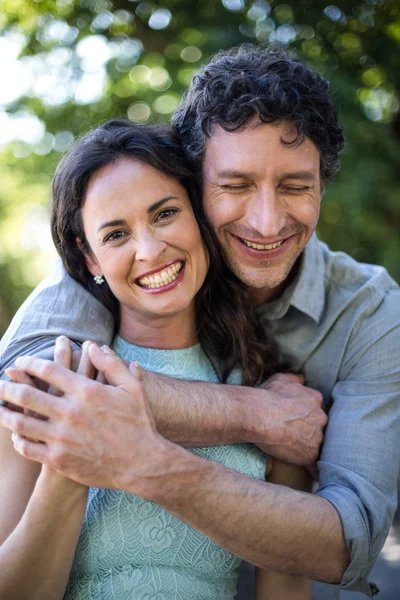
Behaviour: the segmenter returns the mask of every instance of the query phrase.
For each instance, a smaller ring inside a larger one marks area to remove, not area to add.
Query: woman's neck
[[[195,309],[194,304],[178,314],[165,317],[150,317],[136,313],[126,308],[121,307],[120,326],[118,333],[122,338],[129,342],[138,346],[161,349],[181,349],[190,347],[198,342],[196,328]]]

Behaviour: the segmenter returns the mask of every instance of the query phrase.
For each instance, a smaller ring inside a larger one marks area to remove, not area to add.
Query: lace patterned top
[[[175,517],[156,504],[129,493],[117,490],[90,488],[85,518],[78,543],[64,600],[232,600],[235,594],[240,560],[199,532]],[[159,350],[133,346],[117,336],[112,345],[117,354],[127,361],[137,360],[143,368],[178,378],[218,382],[215,371],[199,345],[181,350]],[[209,460],[219,462],[232,469],[256,479],[264,480],[266,468],[266,455],[251,443],[203,448],[194,448],[190,451]],[[229,383],[240,384],[240,371],[236,370],[231,377]]]

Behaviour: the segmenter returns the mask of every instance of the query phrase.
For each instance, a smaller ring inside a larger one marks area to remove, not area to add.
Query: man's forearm
[[[168,465],[164,474],[149,481],[143,482],[139,491],[136,480],[133,484],[135,492],[157,503],[179,518],[185,521],[234,554],[261,568],[305,576],[311,579],[339,584],[350,559],[344,539],[340,517],[335,509],[326,499],[310,494],[296,491],[279,485],[256,481],[226,468],[221,465],[204,460],[180,448],[171,445],[163,459]]]
[[[317,460],[323,436],[322,432],[326,422],[326,415],[321,407],[322,397],[319,393],[302,385],[296,375],[276,375],[266,382],[262,388],[251,388],[242,386],[215,384],[199,381],[189,381],[170,378],[166,376],[144,371],[143,382],[146,394],[156,421],[158,431],[166,438],[185,447],[207,446],[247,442],[255,443],[268,453],[286,462],[305,466]]]
[[[176,379],[150,372],[143,372],[143,381],[147,397],[156,421],[158,431],[166,438],[185,447],[208,446],[254,441],[257,436],[257,416],[259,412],[260,399],[262,395],[261,390],[231,385],[212,384],[200,381],[191,381]]]

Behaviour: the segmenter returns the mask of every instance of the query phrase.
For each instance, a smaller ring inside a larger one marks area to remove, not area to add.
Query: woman
[[[277,370],[274,348],[270,345],[242,286],[225,266],[212,232],[206,225],[196,182],[176,136],[170,128],[128,125],[114,120],[82,138],[61,163],[54,177],[52,227],[54,241],[68,272],[114,312],[116,324],[115,352],[129,363],[137,359],[143,367],[175,377],[257,385]],[[239,559],[155,504],[119,490],[87,489],[46,468],[16,458],[10,453],[11,444],[2,431],[2,443],[7,452],[1,466],[18,500],[2,525],[0,556],[8,578],[0,591],[7,590],[8,598],[61,598],[67,585],[65,599],[182,598],[234,598]],[[251,444],[192,449],[204,457],[258,479],[266,478],[266,456]],[[301,578],[261,572],[257,576],[257,598],[310,599],[310,585]],[[69,364],[68,348],[63,340],[57,344],[56,359]],[[290,484],[292,479],[280,476],[279,463],[275,462],[270,475],[272,481]],[[22,596],[17,574],[23,572],[30,596]],[[90,366],[85,352],[79,369],[90,376]],[[23,377],[10,370],[12,377]],[[55,542],[61,547],[54,552]]]

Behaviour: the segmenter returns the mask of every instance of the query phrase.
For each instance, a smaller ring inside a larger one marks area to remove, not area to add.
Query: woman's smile
[[[185,260],[177,260],[163,266],[159,269],[155,269],[139,277],[134,282],[147,293],[160,293],[168,291],[180,284],[184,276],[185,264]]]

